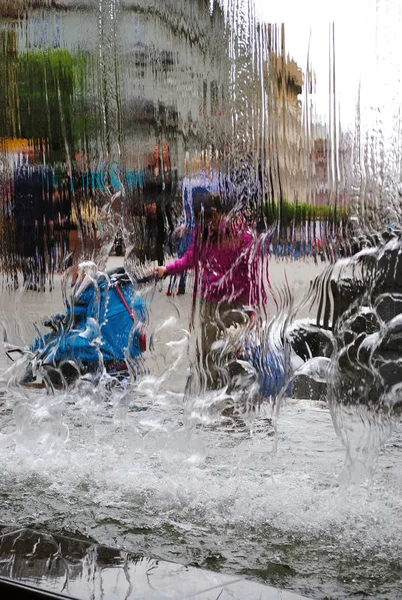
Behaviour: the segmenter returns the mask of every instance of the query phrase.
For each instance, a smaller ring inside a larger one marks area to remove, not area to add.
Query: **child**
[[[250,323],[250,307],[256,300],[257,285],[252,280],[249,266],[253,263],[250,259],[254,238],[241,218],[229,219],[225,216],[219,195],[206,194],[194,200],[194,211],[196,226],[189,247],[182,257],[165,266],[157,266],[156,273],[159,278],[172,275],[179,275],[192,268],[195,272],[195,285],[194,294],[197,295],[199,285],[201,325],[196,350],[196,361],[200,376],[201,391],[222,388],[228,381],[227,369],[222,369],[211,351],[214,343],[222,338],[226,329],[232,325]]]

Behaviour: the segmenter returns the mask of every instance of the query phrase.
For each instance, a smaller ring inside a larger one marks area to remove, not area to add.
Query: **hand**
[[[162,279],[166,274],[166,267],[164,266],[158,266],[155,270],[155,275],[160,279]]]

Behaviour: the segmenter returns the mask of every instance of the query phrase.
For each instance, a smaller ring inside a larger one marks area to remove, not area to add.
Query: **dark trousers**
[[[195,358],[192,371],[187,386],[187,393],[191,395],[198,395],[206,391],[221,389],[229,384],[236,368],[236,350],[228,338],[228,329],[233,325],[245,325],[249,319],[244,311],[243,305],[239,303],[235,304],[226,302],[218,303],[201,300],[199,309],[200,321],[199,325],[196,329]]]

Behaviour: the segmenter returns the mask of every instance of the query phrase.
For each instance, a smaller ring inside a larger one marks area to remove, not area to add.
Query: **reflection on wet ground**
[[[5,587],[8,582],[22,583],[43,591],[48,591],[79,600],[94,600],[107,599],[126,600],[140,598],[149,600],[197,598],[204,600],[226,599],[251,600],[302,600],[301,596],[262,585],[234,576],[225,575],[168,562],[153,558],[84,541],[32,530],[7,531],[7,527],[0,525],[0,589],[11,596],[12,590]]]

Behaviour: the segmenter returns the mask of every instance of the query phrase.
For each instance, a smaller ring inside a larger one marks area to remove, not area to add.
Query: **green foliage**
[[[334,224],[338,224],[349,215],[347,208],[325,205],[318,205],[314,206],[306,203],[299,203],[295,204],[285,200],[280,203],[271,202],[264,205],[263,211],[269,225],[271,225],[280,220],[281,226],[285,228],[291,225],[299,225],[308,221],[326,221]]]
[[[18,55],[8,33],[3,31],[0,41],[0,63],[2,67],[0,84],[0,137],[12,137],[42,140],[49,145],[53,161],[65,155],[66,146],[72,151],[75,141],[85,132],[93,132],[95,128],[94,116],[85,101],[87,93],[87,78],[89,62],[88,57],[82,54],[72,55],[67,49],[55,49],[43,51],[29,51]]]

